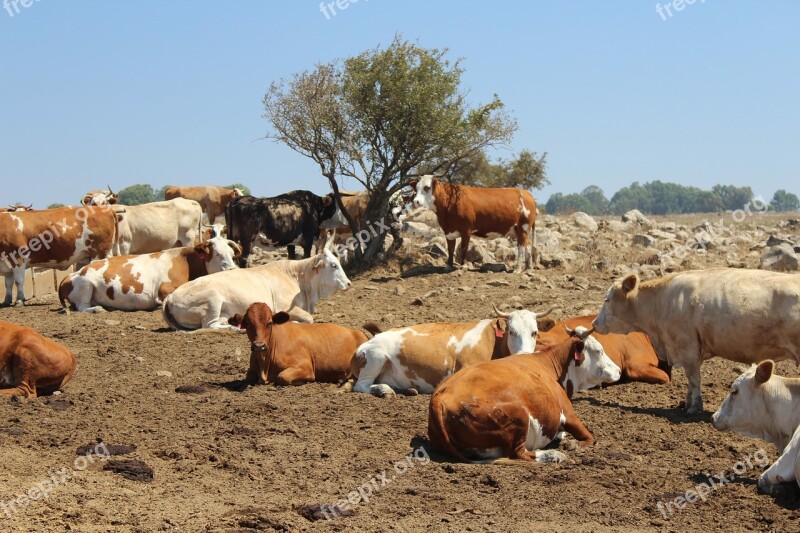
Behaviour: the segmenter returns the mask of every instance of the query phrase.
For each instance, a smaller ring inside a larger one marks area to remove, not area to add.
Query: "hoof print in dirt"
[[[314,504],[297,505],[294,509],[299,515],[312,522],[320,520],[329,520],[341,517],[350,517],[356,515],[355,510],[342,508],[336,505]]]
[[[153,480],[154,476],[154,470],[142,461],[134,459],[124,459],[120,460],[109,460],[103,467],[103,471],[109,471],[120,474],[127,479],[134,481],[149,482]]]
[[[201,385],[183,385],[175,388],[175,393],[188,394],[202,394],[206,392],[206,388]]]
[[[97,443],[91,443],[81,446],[76,449],[76,456],[97,454],[98,455],[111,456],[126,455],[134,452],[138,448],[134,445],[122,445],[106,444],[102,442]]]

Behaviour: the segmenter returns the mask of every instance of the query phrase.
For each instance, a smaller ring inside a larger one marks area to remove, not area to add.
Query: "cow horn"
[[[235,250],[238,255],[241,255],[243,251],[240,245],[234,241],[230,240],[227,240],[228,244]]]
[[[27,210],[31,210],[32,209],[32,205],[34,204],[30,204],[24,208]]]
[[[334,242],[335,238],[334,237],[334,232],[330,230],[328,230],[324,247],[325,250],[332,250],[332,246]]]
[[[492,306],[498,318],[508,319],[510,317],[510,313],[504,313],[499,310],[494,303]]]
[[[556,306],[552,307],[548,310],[543,312],[535,313],[536,318],[541,318],[549,315],[557,308],[555,307]]]
[[[112,196],[114,195],[113,191],[110,186],[110,184],[108,184],[108,187],[109,195]]]

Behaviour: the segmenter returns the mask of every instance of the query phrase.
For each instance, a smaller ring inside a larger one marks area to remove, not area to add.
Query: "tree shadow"
[[[611,401],[599,400],[590,396],[585,397],[573,398],[573,403],[585,402],[597,407],[610,407],[637,414],[644,414],[666,419],[672,423],[678,424],[703,422],[710,423],[713,413],[704,410],[702,413],[687,413],[682,407],[670,408],[648,408],[624,405]]]
[[[444,266],[424,265],[419,265],[410,268],[401,273],[401,278],[417,277],[418,276],[436,274],[447,274],[451,272],[451,270]]]

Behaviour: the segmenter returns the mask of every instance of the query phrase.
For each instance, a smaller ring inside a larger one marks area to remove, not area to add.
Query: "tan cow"
[[[290,322],[290,316],[285,312],[273,313],[267,304],[258,302],[251,305],[244,316],[238,314],[228,320],[231,325],[246,329],[251,345],[250,365],[246,377],[247,383],[256,384],[298,385],[310,382],[338,383],[347,377],[352,359],[357,347],[368,339],[363,332],[334,324],[304,324]]]
[[[429,406],[428,431],[431,442],[436,449],[464,462],[489,463],[503,459],[517,461],[559,462],[566,457],[556,450],[541,451],[564,429],[585,446],[593,444],[594,437],[575,414],[568,392],[583,390],[604,383],[618,381],[621,371],[605,354],[601,345],[590,336],[591,331],[580,327],[568,340],[533,354],[521,354],[482,363],[462,370],[443,382],[434,392]]]
[[[191,187],[169,186],[165,189],[165,200],[171,200],[177,198],[183,198],[196,201],[201,205],[203,211],[207,216],[209,224],[214,224],[217,217],[224,213],[225,207],[233,201],[243,196],[243,192],[239,188],[232,189],[216,186],[199,186]]]
[[[115,205],[111,209],[116,213],[118,222],[118,233],[113,255],[124,256],[151,253],[179,247],[192,246],[199,241],[202,212],[201,206],[196,201],[179,198],[171,200],[132,206]]]
[[[73,353],[64,346],[43,336],[31,328],[0,320],[0,390],[0,394],[34,397],[40,394],[50,394],[62,388],[70,381],[77,367],[77,361]]]
[[[685,405],[689,412],[703,411],[700,367],[704,360],[717,356],[743,363],[756,363],[770,358],[776,360],[791,359],[800,365],[800,275],[754,270],[725,268],[682,272],[642,283],[634,274],[625,277],[610,288],[594,324],[599,333],[627,333],[640,330],[648,335],[660,359],[685,370],[689,385]]]
[[[359,347],[353,360],[351,376],[357,379],[352,391],[380,396],[392,396],[396,391],[431,393],[441,381],[463,368],[482,362],[519,353],[530,353],[536,350],[536,338],[538,330],[536,318],[549,314],[552,310],[538,314],[525,309],[503,314],[495,309],[497,318],[465,323],[431,323],[391,329],[383,333],[374,323],[363,326],[377,335]]]
[[[145,255],[114,257],[93,262],[62,280],[58,292],[63,307],[81,312],[99,312],[105,308],[131,311],[156,309],[168,295],[185,283],[211,273],[238,268],[236,258],[241,251],[239,245],[220,236],[193,247],[177,248]]]
[[[536,203],[530,191],[513,188],[482,188],[451,184],[439,180],[430,174],[411,184],[416,188],[416,195],[413,202],[414,207],[422,207],[434,211],[447,240],[448,250],[447,267],[453,268],[456,238],[461,237],[460,263],[464,263],[471,236],[486,237],[502,237],[514,233],[518,247],[518,254],[516,271],[521,272],[524,258],[525,269],[529,269],[538,262],[535,243],[535,235]]]
[[[0,274],[6,278],[6,295],[3,305],[11,305],[13,285],[17,286],[17,306],[25,302],[24,285],[25,269],[31,267],[51,268],[63,270],[76,263],[110,257],[116,236],[116,219],[112,210],[106,207],[85,206],[80,208],[66,207],[37,211],[8,213],[0,212]]]

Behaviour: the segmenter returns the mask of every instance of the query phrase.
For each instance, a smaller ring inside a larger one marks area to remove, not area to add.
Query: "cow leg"
[[[466,257],[469,247],[470,239],[471,235],[467,232],[468,233],[462,233],[461,236],[460,251],[459,264],[463,266],[466,261]]]
[[[304,258],[309,258],[312,256],[311,253],[313,246],[314,241],[314,237],[313,233],[310,233],[305,235],[304,234],[303,243]]]
[[[655,366],[634,363],[626,366],[623,375],[630,381],[635,381],[653,384],[666,384],[670,382],[670,378],[667,373]]]
[[[563,427],[569,433],[578,441],[580,445],[585,447],[593,444],[595,440],[592,434],[582,423],[573,410],[571,403],[565,401],[562,405],[562,409],[565,420]]]
[[[0,369],[2,369],[2,375],[6,382],[17,383],[19,384],[13,387],[0,389],[0,394],[12,396],[37,397],[35,382],[26,372],[22,365],[18,355],[6,350],[0,357]]]
[[[248,259],[252,249],[253,239],[244,239],[241,241],[242,253],[238,261],[240,268],[246,268],[247,266]]]
[[[292,307],[288,312],[292,321],[303,323],[314,323],[313,315],[306,311],[298,307]]]
[[[291,261],[296,259],[296,250],[295,245],[288,245],[287,248],[288,253],[288,257]]]
[[[701,374],[700,370],[701,362],[699,353],[684,364],[684,369],[688,383],[688,389],[685,402],[685,407],[688,413],[699,413],[703,412],[703,404],[701,390]]]
[[[798,463],[798,452],[800,452],[800,431],[796,430],[793,435],[789,443],[782,452],[781,456],[766,470],[762,474],[758,480],[758,486],[761,491],[768,494],[772,493],[778,483],[790,482],[796,480],[796,466]]]
[[[26,300],[25,296],[24,285],[25,267],[17,267],[13,269],[13,276],[17,289],[17,295],[15,305],[20,306],[24,305],[25,300]],[[33,276],[33,270],[32,273]]]
[[[305,383],[314,382],[315,378],[313,370],[309,365],[304,365],[301,367],[294,367],[288,368],[279,373],[275,381],[275,385],[299,385]]]
[[[448,253],[447,266],[448,270],[452,270],[454,267],[454,255],[456,242],[455,237],[451,238],[447,237],[447,245]]]
[[[5,276],[5,282],[6,294],[2,306],[7,307],[11,305],[13,296],[14,279],[11,273]]]
[[[374,384],[389,361],[389,355],[383,352],[368,351],[364,355],[366,363],[359,373],[358,379],[353,387],[353,392],[366,393],[381,397],[395,395],[394,391],[388,385],[382,384]]]

